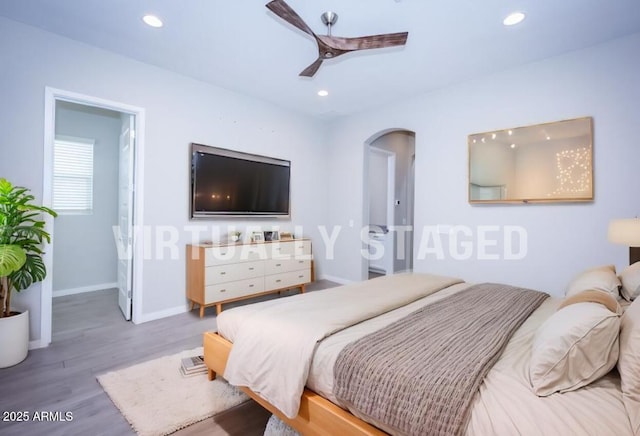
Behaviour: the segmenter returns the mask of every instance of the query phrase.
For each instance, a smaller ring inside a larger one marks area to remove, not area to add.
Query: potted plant
[[[234,231],[230,233],[231,237],[231,241],[233,242],[237,242],[239,241],[241,236],[241,232],[239,231]]]
[[[29,337],[29,326],[28,311],[20,312],[11,310],[11,295],[13,290],[18,292],[27,288],[32,284],[43,280],[47,274],[42,258],[43,252],[41,248],[44,241],[50,242],[50,235],[44,230],[45,222],[41,219],[43,212],[55,217],[56,213],[51,209],[33,204],[34,198],[27,188],[14,186],[4,178],[0,178],[0,369],[20,363],[27,356]]]

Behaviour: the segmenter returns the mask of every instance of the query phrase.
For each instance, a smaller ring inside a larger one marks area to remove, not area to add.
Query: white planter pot
[[[29,341],[29,315],[28,310],[19,314],[5,318],[0,318],[0,368],[4,368],[16,365],[21,362],[27,357]]]

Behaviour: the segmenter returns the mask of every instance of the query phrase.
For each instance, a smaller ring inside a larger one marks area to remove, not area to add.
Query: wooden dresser
[[[246,244],[241,243],[224,245],[187,245],[186,270],[186,294],[191,303],[191,311],[195,308],[196,303],[200,308],[200,317],[204,316],[205,307],[216,305],[216,313],[220,313],[223,308],[221,304],[299,287],[303,293],[305,285],[312,281],[311,241],[305,238],[293,240]]]

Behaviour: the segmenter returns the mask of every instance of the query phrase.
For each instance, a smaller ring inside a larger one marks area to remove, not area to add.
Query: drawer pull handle
[[[248,286],[251,288],[254,287],[254,284],[252,284]]]
[[[252,271],[256,268],[253,267],[250,267],[249,270]]]
[[[299,260],[298,263],[301,264],[305,262],[303,260]]]
[[[302,275],[297,276],[300,278],[301,278],[305,277]]]
[[[226,272],[220,272],[221,275],[226,275]]]
[[[222,256],[226,256],[227,252],[220,252],[221,257]]]
[[[276,283],[280,283],[281,281],[282,280],[278,279],[277,278]]]
[[[275,265],[277,266],[275,267],[279,267],[282,265],[279,263]]]
[[[220,292],[222,293],[226,292],[226,289],[221,289]]]

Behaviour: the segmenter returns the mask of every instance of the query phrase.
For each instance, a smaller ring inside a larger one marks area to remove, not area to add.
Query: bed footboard
[[[257,394],[246,387],[241,387],[243,391],[263,407],[305,436],[330,436],[338,434],[348,436],[381,436],[387,434],[363,421],[310,390],[306,389],[302,395],[300,409],[298,415],[293,419],[288,418],[272,405]],[[205,363],[208,369],[209,380],[213,380],[217,374],[224,374],[226,363],[233,344],[216,333],[212,332],[206,332],[203,339]]]

